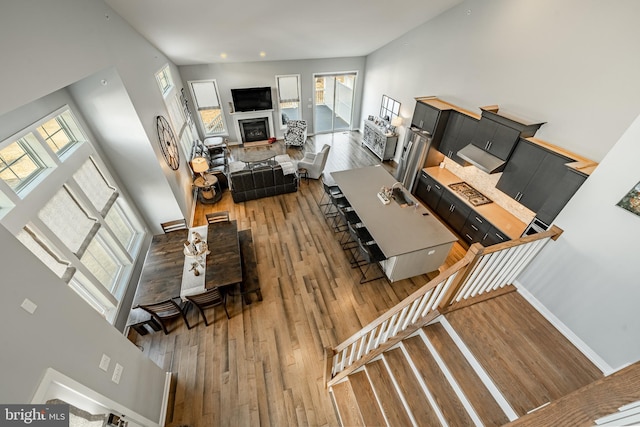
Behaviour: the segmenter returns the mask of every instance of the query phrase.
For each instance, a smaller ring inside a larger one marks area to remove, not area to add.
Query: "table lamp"
[[[199,173],[202,176],[203,180],[205,179],[204,174],[209,168],[208,162],[206,158],[202,157],[195,157],[191,162],[191,164],[192,168],[195,173]]]
[[[402,125],[403,121],[402,117],[398,116],[395,116],[391,121],[390,125],[392,126],[394,133],[396,128]]]

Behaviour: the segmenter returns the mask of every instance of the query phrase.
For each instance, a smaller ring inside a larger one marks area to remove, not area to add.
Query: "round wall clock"
[[[178,150],[176,139],[169,123],[163,116],[156,116],[156,125],[159,144],[163,155],[168,166],[173,170],[177,170],[179,167],[179,148]]]

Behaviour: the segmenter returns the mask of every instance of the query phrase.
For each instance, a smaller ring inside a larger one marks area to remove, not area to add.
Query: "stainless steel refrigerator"
[[[421,132],[408,129],[404,139],[400,161],[396,174],[396,179],[403,184],[404,188],[412,192],[421,170],[425,165],[429,148],[431,143],[431,137],[427,134]]]

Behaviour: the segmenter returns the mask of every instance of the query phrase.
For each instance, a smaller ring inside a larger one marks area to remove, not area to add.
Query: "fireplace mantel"
[[[240,128],[239,121],[242,120],[264,118],[268,120],[269,137],[275,137],[274,124],[274,120],[273,115],[274,109],[268,110],[263,110],[247,112],[237,112],[231,113],[234,122],[234,126],[237,138],[239,143],[242,143],[242,134]]]

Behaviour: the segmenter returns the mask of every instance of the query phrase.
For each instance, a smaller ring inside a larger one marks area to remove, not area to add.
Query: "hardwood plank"
[[[375,395],[365,371],[361,370],[350,375],[349,378],[360,412],[366,426],[385,426],[387,424],[376,399]]]
[[[344,381],[333,386],[331,391],[340,417],[341,425],[346,426],[361,427],[365,427],[357,402],[349,381]]]
[[[403,341],[403,344],[424,381],[431,394],[448,424],[459,426],[470,426],[475,425],[442,372],[420,336],[413,336]]]
[[[451,337],[440,323],[435,323],[423,328],[423,330],[451,373],[476,412],[485,425],[503,425],[509,421],[507,417],[456,345]]]
[[[367,372],[371,383],[377,395],[386,419],[390,425],[394,426],[411,425],[411,419],[405,409],[402,401],[396,390],[390,375],[382,359],[378,359],[371,362],[364,366]]]
[[[389,367],[400,388],[415,419],[419,426],[428,427],[439,425],[440,421],[425,395],[415,375],[401,349],[395,348],[384,353],[384,357],[388,360]]]
[[[482,303],[470,306],[446,315],[447,319],[458,333],[501,391],[514,410],[521,415],[546,403],[557,399],[601,377],[602,373],[545,319],[516,292],[512,292]]]

